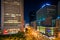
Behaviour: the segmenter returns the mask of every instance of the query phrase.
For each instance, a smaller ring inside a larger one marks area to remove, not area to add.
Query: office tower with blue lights
[[[37,23],[37,26],[38,30],[45,30],[42,32],[44,33],[51,36],[52,34],[53,36],[53,28],[51,27],[55,27],[55,23],[56,15],[56,6],[54,5],[52,5],[48,3],[44,4],[36,13],[37,17],[36,15],[37,21],[36,19]],[[42,25],[42,27],[46,27],[42,29],[40,29]],[[52,30],[52,31],[51,32],[51,30]]]
[[[47,3],[43,5],[36,13],[37,17],[36,15],[37,19],[37,23],[40,23],[40,25],[48,26],[52,26],[51,22],[52,24],[52,19],[55,19],[56,17],[56,7],[57,6],[53,5]]]
[[[16,33],[19,31],[23,31],[23,30],[24,26],[23,28],[24,24],[24,11],[23,2],[24,4],[23,0],[1,0],[1,29],[4,33],[5,29],[9,34]]]

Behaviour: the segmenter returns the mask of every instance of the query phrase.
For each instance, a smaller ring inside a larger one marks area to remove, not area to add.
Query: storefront
[[[50,36],[54,35],[54,27],[49,27],[37,26],[37,31],[39,31],[44,34]]]

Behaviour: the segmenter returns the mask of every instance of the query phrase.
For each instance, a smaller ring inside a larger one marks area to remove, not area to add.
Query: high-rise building
[[[56,28],[57,26],[60,30],[60,0],[58,3],[58,15],[56,25]]]
[[[50,27],[54,27],[53,26],[55,27],[55,23],[56,15],[56,7],[57,6],[53,5],[47,3],[43,5],[36,13],[37,17],[36,15],[37,21],[37,28],[38,26],[40,30],[41,25],[42,27],[46,27],[45,30],[45,34],[48,35],[51,33],[50,37],[52,34],[52,32],[48,33],[50,32],[48,31],[55,30],[53,29],[50,30]],[[47,27],[48,27],[48,28],[47,29]],[[48,29],[49,27],[49,30]]]
[[[23,4],[24,4],[23,0],[1,0],[1,27],[2,31],[7,30],[9,34],[11,32],[12,33],[16,32],[20,30],[23,31],[24,25],[24,8]]]
[[[36,13],[37,17],[36,15],[37,19],[37,23],[40,25],[41,25],[44,24],[42,25],[47,25],[52,26],[51,23],[52,25],[52,20],[56,18],[56,7],[57,6],[53,5],[47,3],[43,5],[42,8],[39,9]],[[43,23],[42,22],[43,20]],[[47,21],[49,22],[46,22]],[[40,24],[39,23],[40,21]],[[41,23],[42,23],[42,24],[41,24]]]
[[[58,15],[56,21],[56,27],[54,33],[55,31],[54,35],[57,36],[58,31],[60,31],[60,0],[58,3]]]

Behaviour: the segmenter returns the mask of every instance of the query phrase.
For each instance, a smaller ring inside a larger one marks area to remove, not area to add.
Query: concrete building
[[[23,0],[1,0],[1,27],[2,31],[7,30],[9,34],[10,33],[13,33],[18,31],[19,30],[23,31],[24,25],[24,8],[23,4],[24,4]]]

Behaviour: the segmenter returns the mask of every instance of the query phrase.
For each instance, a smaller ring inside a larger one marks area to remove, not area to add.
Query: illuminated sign
[[[8,32],[5,28],[3,31],[3,34],[8,34]]]

